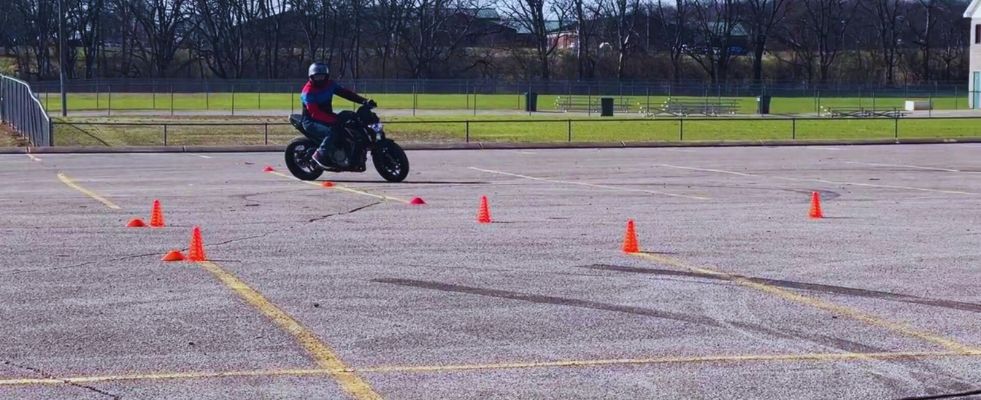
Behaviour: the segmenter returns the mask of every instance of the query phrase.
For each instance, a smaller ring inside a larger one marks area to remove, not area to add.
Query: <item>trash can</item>
[[[610,97],[602,97],[601,100],[601,116],[613,116],[614,110],[614,99]]]
[[[525,98],[525,111],[530,112],[537,112],[537,92],[527,92],[523,94]]]
[[[768,114],[770,113],[770,109],[771,95],[762,95],[757,97],[757,101],[758,105],[757,109],[757,113],[761,115]]]

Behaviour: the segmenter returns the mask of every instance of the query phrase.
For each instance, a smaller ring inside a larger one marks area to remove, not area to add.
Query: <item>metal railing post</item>
[[[567,121],[567,130],[568,142],[572,143],[572,120],[570,119],[568,120]]]
[[[796,118],[791,118],[792,124],[792,140],[796,140]]]
[[[468,120],[466,121],[465,122],[465,142],[468,143],[470,142],[470,121]]]
[[[678,119],[679,123],[679,141],[683,141],[684,139],[684,119]]]
[[[168,146],[168,126],[167,124],[163,124],[163,144],[164,146]]]
[[[268,123],[264,123],[264,144],[267,145],[269,144],[269,138]]]

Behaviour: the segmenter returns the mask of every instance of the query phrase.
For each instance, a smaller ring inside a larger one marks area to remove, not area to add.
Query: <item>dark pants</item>
[[[309,118],[304,118],[302,122],[303,129],[307,132],[307,134],[320,142],[319,149],[324,152],[330,149],[333,143],[333,135],[332,128],[328,125]]]

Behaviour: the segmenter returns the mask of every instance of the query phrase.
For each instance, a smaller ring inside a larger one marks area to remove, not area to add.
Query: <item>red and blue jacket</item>
[[[309,80],[302,89],[300,98],[303,106],[303,115],[316,121],[327,124],[333,124],[337,121],[337,117],[332,108],[332,101],[335,94],[350,101],[360,104],[364,103],[366,99],[351,91],[342,87],[332,80],[327,80],[318,86]]]

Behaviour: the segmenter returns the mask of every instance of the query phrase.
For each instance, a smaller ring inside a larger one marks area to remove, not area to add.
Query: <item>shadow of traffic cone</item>
[[[169,252],[160,260],[166,262],[181,261],[185,259],[184,255],[178,250],[173,250]]]
[[[477,222],[483,224],[487,224],[492,222],[489,209],[488,201],[486,196],[482,196],[477,216]]]
[[[192,236],[188,252],[187,260],[193,262],[199,262],[206,261],[206,256],[203,247],[203,242],[201,232],[199,227],[195,226],[192,231]]]
[[[129,227],[145,227],[147,226],[143,220],[139,218],[133,218],[128,222],[126,226]]]
[[[809,217],[813,219],[820,219],[824,217],[821,209],[820,200],[820,196],[818,192],[812,192],[811,203],[809,214]]]
[[[622,250],[625,253],[635,253],[639,252],[639,248],[638,241],[636,237],[634,222],[632,219],[628,219],[625,233],[623,241]]]
[[[273,167],[268,165],[263,168],[263,172],[273,172],[275,171]]]
[[[418,197],[415,197],[411,199],[409,203],[411,205],[425,205],[426,203],[422,198]]]
[[[151,213],[150,226],[153,227],[163,227],[165,226],[163,214],[161,204],[159,200],[154,200]]]

